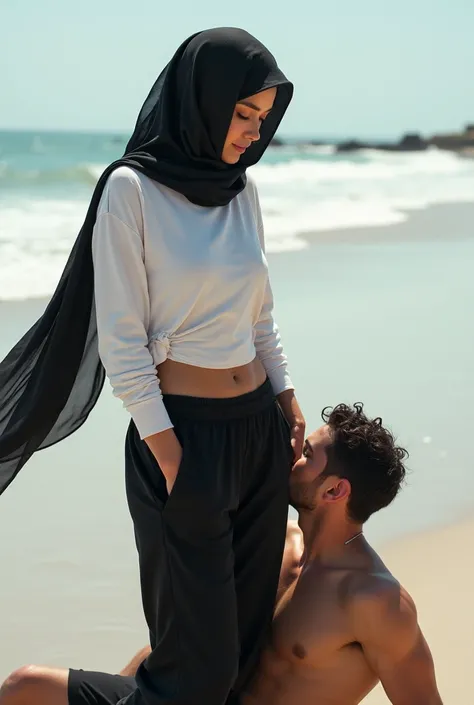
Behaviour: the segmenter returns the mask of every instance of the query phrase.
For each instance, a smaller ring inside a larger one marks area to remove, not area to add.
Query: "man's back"
[[[271,642],[262,657],[258,673],[243,701],[245,705],[353,705],[360,702],[379,680],[382,643],[387,638],[397,640],[401,660],[419,649],[421,660],[431,659],[417,623],[415,608],[410,598],[393,577],[377,555],[362,537],[355,540],[363,542],[358,553],[348,555],[346,563],[339,561],[337,565],[323,565],[317,558],[306,563],[291,585],[281,595],[275,611]],[[370,633],[379,630],[376,622],[380,620],[388,620],[388,630],[382,625],[379,637]]]

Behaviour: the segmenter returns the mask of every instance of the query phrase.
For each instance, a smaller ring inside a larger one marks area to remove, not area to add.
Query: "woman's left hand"
[[[305,438],[305,422],[302,417],[298,419],[295,419],[291,427],[291,443],[294,453],[294,462],[298,461],[302,455]]]
[[[291,444],[294,454],[294,463],[302,456],[305,437],[306,423],[296,398],[294,390],[287,390],[278,395],[278,400],[284,414],[290,426],[290,432]]]

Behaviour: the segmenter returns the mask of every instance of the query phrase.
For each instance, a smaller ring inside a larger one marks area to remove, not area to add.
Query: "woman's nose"
[[[258,122],[251,123],[253,124],[248,127],[246,134],[247,139],[248,139],[252,141],[256,141],[260,139],[260,120],[256,121]]]

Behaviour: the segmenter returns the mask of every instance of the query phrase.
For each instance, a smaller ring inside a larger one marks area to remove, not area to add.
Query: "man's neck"
[[[354,546],[360,539],[359,535],[362,531],[362,524],[346,521],[341,521],[339,517],[335,517],[333,521],[328,518],[319,519],[312,511],[300,511],[298,522],[303,535],[304,551],[302,562],[306,564],[308,561],[318,560],[318,562],[337,565],[339,559],[343,560],[348,552],[349,546]]]

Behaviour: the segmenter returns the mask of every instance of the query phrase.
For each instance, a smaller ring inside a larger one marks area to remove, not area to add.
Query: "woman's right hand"
[[[155,458],[165,478],[168,495],[170,495],[174,485],[181,463],[183,452],[182,448],[172,427],[171,428],[148,437],[144,439]]]

